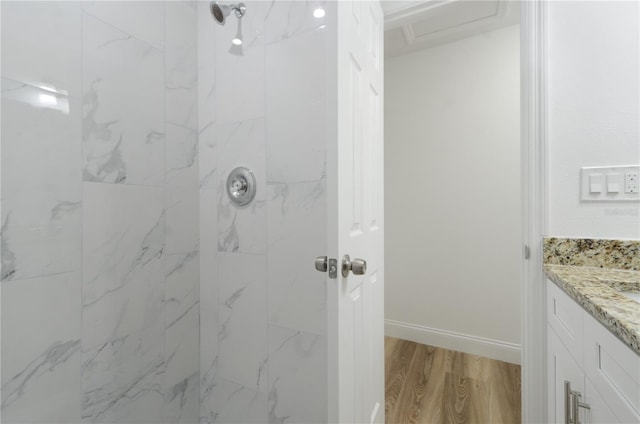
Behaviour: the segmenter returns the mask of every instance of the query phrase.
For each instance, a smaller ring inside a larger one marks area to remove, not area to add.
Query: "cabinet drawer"
[[[574,358],[579,366],[583,367],[583,309],[571,298],[563,291],[551,281],[547,279],[547,317],[548,323],[554,330],[562,342]]]
[[[621,421],[611,410],[600,394],[588,378],[585,379],[585,392],[584,401],[590,405],[590,410],[580,409],[581,418],[580,422],[586,424],[595,424],[630,423],[636,421]]]
[[[573,390],[584,393],[584,373],[562,343],[558,336],[552,328],[548,325],[547,330],[547,378],[548,390],[547,394],[548,398],[548,423],[559,424],[565,424],[565,414],[566,410],[564,389],[565,381],[569,381]]]
[[[585,312],[584,323],[584,348],[585,372],[588,378],[605,400],[620,422],[640,422],[640,357],[594,318]]]

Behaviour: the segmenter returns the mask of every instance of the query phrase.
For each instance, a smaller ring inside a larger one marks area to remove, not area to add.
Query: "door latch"
[[[338,274],[338,268],[337,259],[329,258],[326,256],[320,256],[315,259],[315,269],[320,272],[328,272],[330,279],[336,279]]]

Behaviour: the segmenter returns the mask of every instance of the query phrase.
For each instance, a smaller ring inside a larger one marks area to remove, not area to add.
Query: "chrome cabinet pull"
[[[579,401],[582,396],[580,392],[572,390],[570,382],[566,380],[564,383],[564,406],[565,424],[581,424],[579,417],[579,408],[590,410],[590,405],[586,403]]]
[[[572,418],[572,393],[571,386],[570,382],[566,380],[564,383],[564,408],[565,424],[574,424]]]
[[[579,417],[579,408],[582,408],[590,410],[590,406],[586,403],[580,402],[580,398],[582,397],[581,393],[576,391],[572,391],[573,399],[573,408],[574,424],[581,424]]]

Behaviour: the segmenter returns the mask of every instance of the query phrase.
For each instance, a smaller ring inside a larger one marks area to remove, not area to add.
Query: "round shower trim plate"
[[[245,167],[237,167],[229,173],[226,183],[226,190],[231,202],[238,206],[244,206],[250,203],[256,195],[256,180],[253,171]]]

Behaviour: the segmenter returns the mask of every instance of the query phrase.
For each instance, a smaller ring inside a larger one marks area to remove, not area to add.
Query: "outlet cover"
[[[627,166],[587,167],[581,167],[580,184],[580,200],[584,202],[640,202],[640,182],[638,178],[640,174],[640,165],[629,165]],[[593,190],[594,182],[602,181],[602,189],[599,191]],[[619,179],[621,186],[613,182]],[[607,183],[610,181],[614,184],[604,184],[605,180]]]

